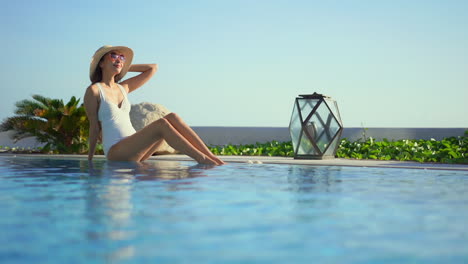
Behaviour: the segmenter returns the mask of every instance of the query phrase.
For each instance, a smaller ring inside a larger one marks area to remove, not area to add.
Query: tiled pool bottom
[[[321,167],[293,165],[235,164],[216,167],[197,166],[192,162],[151,161],[143,164],[95,161],[92,169],[84,159],[71,159],[0,156],[0,263],[294,263],[468,263],[468,171],[460,171],[338,167]]]

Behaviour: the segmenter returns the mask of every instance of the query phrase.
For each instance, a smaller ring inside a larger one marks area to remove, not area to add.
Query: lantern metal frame
[[[340,140],[343,130],[343,126],[337,103],[328,96],[321,94],[315,93],[311,94],[300,95],[296,98],[290,123],[289,129],[293,140],[292,131],[291,127],[293,123],[294,114],[296,108],[301,125],[301,128],[297,142],[293,142],[294,150],[294,159],[330,159],[334,158],[339,145],[335,140]],[[311,144],[316,154],[298,154],[302,139],[304,134]],[[318,100],[304,120],[299,101],[302,100],[308,100]],[[317,111],[322,104],[324,104],[328,111],[328,116],[326,122]],[[316,117],[323,129],[318,135],[314,124],[309,122],[314,116]],[[330,140],[326,145],[325,149],[321,150],[317,143],[324,135]],[[335,119],[338,129],[332,136],[330,132],[331,123]],[[313,136],[307,127],[309,123],[314,125],[313,127],[314,131]],[[333,111],[327,101],[334,103],[335,112]],[[333,151],[326,154],[331,145],[335,145]]]

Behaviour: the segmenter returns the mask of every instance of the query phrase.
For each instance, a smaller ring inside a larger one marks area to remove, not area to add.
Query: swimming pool
[[[57,158],[0,156],[0,263],[97,263],[114,262],[131,263],[140,262],[163,263],[417,263],[466,263],[468,259],[468,171],[458,171],[343,167],[323,167],[294,165],[232,164],[216,167],[199,166],[192,162],[150,161],[143,164],[97,160],[90,166],[87,160],[74,158]]]

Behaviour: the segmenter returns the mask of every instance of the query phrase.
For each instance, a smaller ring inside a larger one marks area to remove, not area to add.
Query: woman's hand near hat
[[[127,91],[127,93],[133,92],[133,91],[137,89],[143,85],[155,74],[158,69],[158,65],[156,64],[132,64],[129,69],[128,71],[131,72],[140,72],[142,73],[138,75],[128,79],[120,83]]]

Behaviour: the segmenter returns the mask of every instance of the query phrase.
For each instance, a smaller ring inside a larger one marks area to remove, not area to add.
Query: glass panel
[[[293,146],[295,152],[299,143],[299,138],[301,133],[302,127],[301,121],[299,116],[299,112],[296,103],[294,103],[293,111],[292,114],[289,127],[289,130]]]
[[[327,150],[325,154],[326,155],[332,155],[336,154],[334,152],[335,148],[340,141],[341,140],[340,137],[336,137],[330,145],[330,146]]]
[[[298,153],[298,155],[318,155],[321,153],[317,153],[308,137],[303,133],[302,138],[301,136],[300,143]]]
[[[340,117],[338,106],[336,101],[332,99],[327,99],[324,101],[326,101],[329,107],[337,119],[337,120],[341,125],[341,115]]]
[[[318,100],[316,99],[298,99],[299,105],[301,110],[301,114],[304,121],[310,113],[318,102]]]
[[[314,115],[308,120],[306,126],[314,141],[317,145],[321,152],[323,153],[325,149],[331,142],[331,141],[340,128],[340,126],[338,122],[333,116],[326,105],[327,104],[321,104],[318,108]]]

